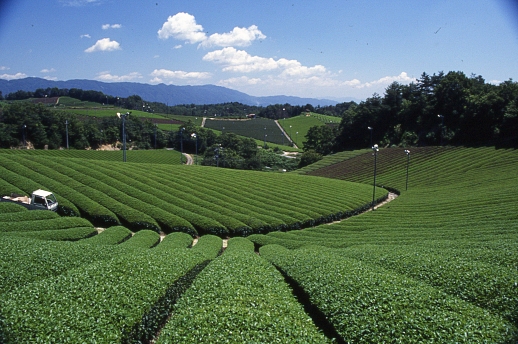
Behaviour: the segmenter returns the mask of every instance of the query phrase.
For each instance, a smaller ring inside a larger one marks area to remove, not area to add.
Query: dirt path
[[[191,155],[186,153],[183,153],[183,154],[186,158],[186,165],[193,165],[193,159]]]
[[[386,200],[374,206],[374,210],[390,202],[399,196],[395,193],[389,192],[388,196]],[[344,219],[328,223],[327,224],[329,225],[337,223],[339,223],[348,219],[352,217],[349,217]],[[373,208],[371,206],[369,209],[365,211],[360,214],[354,216],[358,216],[360,215],[368,212],[373,210]]]

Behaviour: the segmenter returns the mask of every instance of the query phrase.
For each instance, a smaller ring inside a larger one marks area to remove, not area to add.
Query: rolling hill
[[[162,84],[154,85],[140,83],[124,82],[107,83],[93,80],[81,80],[53,81],[40,78],[31,77],[22,79],[10,80],[0,79],[0,90],[4,96],[8,94],[19,90],[32,92],[39,88],[45,89],[49,88],[68,89],[75,88],[102,92],[107,95],[125,97],[133,95],[138,95],[147,101],[164,103],[169,105],[188,104],[217,104],[231,102],[237,102],[248,105],[265,106],[273,104],[280,104],[303,105],[310,104],[317,106],[335,105],[339,102],[325,99],[303,98],[282,95],[265,97],[255,97],[238,91],[215,85],[185,86],[169,85]]]

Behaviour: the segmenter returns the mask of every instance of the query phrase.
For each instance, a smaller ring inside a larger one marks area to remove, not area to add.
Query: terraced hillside
[[[99,234],[87,219],[32,211],[13,204],[0,203],[0,343],[101,343],[128,342],[188,343],[247,342],[316,343],[516,343],[518,339],[518,226],[515,196],[518,190],[518,155],[515,150],[487,148],[434,148],[412,149],[409,168],[409,189],[405,191],[407,159],[402,149],[382,149],[378,156],[378,182],[402,191],[397,199],[379,208],[335,223],[308,228],[229,239],[226,250],[220,237],[205,234],[194,243],[190,234],[174,232],[161,241],[156,231],[142,229],[135,234],[117,222]],[[160,181],[152,190],[189,195],[218,205],[206,219],[215,221],[220,213],[239,221],[239,209],[265,210],[258,220],[283,222],[290,217],[340,209],[348,198],[325,198],[332,190],[339,195],[350,180],[364,182],[368,201],[372,195],[373,153],[353,154],[342,163],[331,164],[334,174],[323,168],[311,171],[340,179],[274,173],[271,180],[258,173],[189,166],[123,164],[123,174],[114,163],[81,159],[1,155],[0,188],[28,189],[52,181],[42,163],[44,159],[58,170],[63,184],[82,193],[81,201],[68,202],[83,215],[84,209],[121,220],[123,214],[143,220],[153,208],[144,208],[145,200],[135,197],[149,179]],[[93,178],[103,184],[104,195],[118,206],[99,210],[86,200],[95,193]],[[127,196],[121,198],[106,189],[107,185]],[[66,199],[65,187],[56,194]],[[33,169],[21,177],[22,167]],[[297,195],[296,201],[287,197],[290,193]],[[20,173],[7,173],[16,167]],[[230,200],[238,199],[241,208]],[[109,185],[101,179],[110,177]]]
[[[355,183],[305,176],[230,170],[198,166],[183,166],[164,164],[126,163],[102,160],[67,158],[46,153],[38,154],[18,153],[6,150],[0,153],[0,171],[2,175],[0,190],[4,195],[13,192],[29,194],[34,190],[41,188],[55,193],[61,206],[62,213],[79,215],[88,219],[96,226],[105,227],[121,224],[133,230],[149,229],[166,233],[181,231],[195,235],[208,233],[224,236],[246,235],[277,230],[298,229],[340,219],[354,214],[369,206],[371,190],[369,186]],[[383,199],[388,193],[378,187],[376,198]],[[154,156],[160,152],[148,152]],[[170,152],[164,151],[164,158]],[[102,157],[106,152],[98,152]]]
[[[328,309],[326,313],[337,328],[353,318],[357,328],[380,333],[370,338],[375,342],[391,338],[389,328],[415,332],[414,341],[441,342],[441,321],[452,316],[451,302],[458,304],[462,301],[478,308],[477,313],[496,316],[508,323],[508,328],[518,325],[518,218],[515,198],[518,191],[518,153],[513,149],[477,148],[444,148],[430,147],[411,150],[409,169],[409,189],[405,191],[407,158],[403,149],[383,149],[378,154],[378,183],[402,190],[401,196],[389,204],[374,211],[331,225],[323,225],[302,231],[251,236],[250,240],[268,252],[269,259],[303,286],[314,302]],[[370,152],[311,172],[311,174],[361,182],[372,182],[373,158]],[[460,323],[476,321],[466,333],[474,336],[465,342],[482,342],[477,326],[484,326],[483,320],[466,309],[456,311]],[[358,333],[351,334],[351,328],[343,328],[344,337],[359,341]],[[310,261],[320,261],[319,270],[311,269]],[[306,250],[306,245],[317,245],[327,248]],[[415,292],[419,297],[409,297],[413,292],[402,290],[417,288]],[[420,294],[436,300],[432,306]],[[291,249],[283,252],[276,244]],[[337,267],[338,256],[343,263]],[[326,260],[333,265],[324,265]],[[324,288],[330,293],[321,293]],[[489,342],[500,342],[491,338]]]

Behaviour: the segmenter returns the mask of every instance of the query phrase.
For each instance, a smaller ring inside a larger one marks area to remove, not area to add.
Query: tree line
[[[34,92],[17,91],[6,96],[7,101],[47,96],[51,97],[67,95],[84,101],[98,102],[122,107],[129,110],[143,110],[166,114],[171,113],[189,116],[226,116],[241,117],[252,112],[260,117],[274,119],[291,118],[307,111],[341,117],[341,124],[336,127],[321,126],[312,128],[306,136],[305,149],[323,155],[343,150],[368,147],[374,143],[384,146],[465,145],[504,144],[516,147],[518,124],[518,83],[511,79],[498,84],[487,83],[481,76],[472,75],[468,77],[462,72],[439,73],[431,75],[424,73],[414,82],[405,85],[395,82],[387,87],[383,95],[376,94],[359,103],[347,102],[325,107],[301,106],[279,104],[262,107],[233,103],[202,105],[191,104],[170,106],[161,103],[147,102],[137,95],[122,98],[106,95],[101,92],[75,89],[39,89]],[[66,146],[65,130],[69,132],[69,146],[78,149],[95,148],[105,143],[122,142],[120,124],[117,118],[96,119],[75,117],[26,102],[13,102],[2,106],[0,112],[0,147],[10,147],[19,145],[23,138],[29,139],[36,148],[47,146],[51,149]],[[148,121],[143,121],[130,116],[127,125],[128,138],[133,147],[141,149],[171,147],[180,149],[184,138],[182,133],[162,131]],[[198,128],[199,152],[204,154],[209,147],[221,144],[224,151],[228,142]],[[214,151],[217,147],[210,150],[213,157],[207,160],[216,161]],[[247,166],[254,166],[250,161]]]
[[[381,146],[403,146],[456,145],[474,146],[481,145],[502,145],[516,147],[518,128],[518,84],[511,79],[497,85],[487,82],[480,76],[472,75],[468,77],[462,72],[439,73],[431,75],[423,73],[419,79],[407,85],[394,82],[387,87],[383,96],[375,94],[358,104],[352,104],[341,114],[342,120],[337,128],[323,126],[311,128],[305,138],[304,149],[323,155],[339,151],[368,147],[377,144]]]

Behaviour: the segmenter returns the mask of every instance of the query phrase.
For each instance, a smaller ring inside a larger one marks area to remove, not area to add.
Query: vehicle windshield
[[[46,197],[48,205],[51,205],[57,202],[57,201],[54,195],[52,194],[51,194]]]

